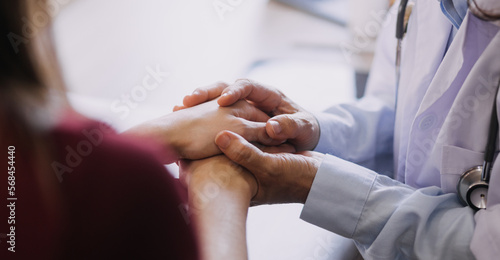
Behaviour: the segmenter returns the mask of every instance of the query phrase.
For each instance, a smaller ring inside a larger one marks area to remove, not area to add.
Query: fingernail
[[[276,135],[280,133],[281,133],[282,130],[280,125],[279,122],[275,121],[270,121],[270,123],[274,132]]]
[[[216,139],[216,143],[220,148],[225,149],[230,146],[230,138],[227,134],[223,134]]]

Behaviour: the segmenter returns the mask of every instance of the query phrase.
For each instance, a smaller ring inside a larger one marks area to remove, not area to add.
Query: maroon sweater
[[[33,159],[28,156],[33,151],[28,151],[26,147],[16,146],[15,155],[15,193],[9,195],[8,190],[12,183],[8,183],[9,171],[8,147],[1,147],[3,155],[0,160],[3,166],[0,181],[0,201],[5,205],[0,205],[0,259],[198,259],[199,255],[193,232],[193,226],[183,213],[183,201],[175,181],[160,162],[160,156],[169,156],[147,141],[128,139],[118,135],[103,124],[73,115],[62,121],[47,137],[52,148],[48,162],[44,162],[47,170],[42,173],[35,174],[40,169],[34,169]],[[13,227],[15,236],[10,235]]]

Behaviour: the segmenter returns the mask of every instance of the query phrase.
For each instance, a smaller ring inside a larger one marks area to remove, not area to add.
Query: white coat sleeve
[[[367,85],[367,89],[365,97],[353,103],[336,105],[331,107],[322,113],[315,114],[320,126],[320,137],[319,142],[315,150],[319,152],[333,154],[347,160],[358,162],[373,158],[376,154],[385,153],[392,153],[393,132],[394,128],[395,86],[395,51],[396,47],[395,30],[396,11],[392,7],[387,16],[385,22],[380,24],[381,30],[377,44],[375,55]],[[351,51],[344,50],[344,54],[348,58]],[[356,52],[356,41],[352,47]]]
[[[470,247],[472,236],[475,226],[474,213],[471,208],[462,206],[459,202],[456,194],[445,194],[437,187],[432,187],[416,189],[352,163],[327,154],[318,171],[301,215],[301,219],[338,234],[354,240],[364,259],[474,259]]]

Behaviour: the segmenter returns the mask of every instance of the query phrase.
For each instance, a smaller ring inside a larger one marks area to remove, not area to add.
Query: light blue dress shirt
[[[441,7],[442,11],[448,18],[451,21],[455,28],[459,28],[466,14],[468,7],[467,0],[441,0]]]
[[[452,102],[466,93],[461,87],[474,64],[493,37],[498,36],[498,27],[492,26],[484,28],[480,20],[469,15],[464,21],[468,27],[467,35],[464,29],[458,32],[457,37],[466,36],[464,46],[451,46],[449,52],[465,50],[462,58],[456,58],[455,62],[462,59],[463,63],[456,74],[450,73],[449,88],[443,89],[440,98],[429,104],[424,103],[427,89],[407,90],[409,96],[414,90],[417,107],[407,108],[395,123],[394,91],[393,46],[386,41],[377,47],[376,66],[372,69],[367,96],[356,103],[337,105],[316,116],[320,124],[321,136],[316,151],[332,154],[326,156],[317,173],[301,215],[302,219],[343,236],[353,239],[365,259],[475,259],[470,246],[476,225],[474,212],[468,207],[462,206],[453,190],[461,173],[459,169],[482,163],[482,153],[474,151],[483,149],[486,139],[485,135],[474,150],[461,149],[460,140],[449,141],[439,130],[450,125],[441,115],[457,113],[456,104]],[[395,158],[397,181],[356,164],[384,155]],[[384,30],[379,37],[394,37],[395,17],[389,17],[388,29]],[[412,166],[412,151],[423,151],[419,163]],[[485,116],[477,119],[480,126],[488,124]],[[435,138],[428,138],[433,129],[440,135]],[[482,211],[476,217],[490,215],[491,211]],[[436,145],[441,141],[453,146]],[[425,106],[426,113],[417,113]],[[466,126],[456,132],[468,131]],[[454,57],[450,57],[446,62],[454,62]],[[420,148],[416,141],[422,140]],[[446,164],[447,159],[455,164]],[[483,238],[490,243],[499,243]],[[441,173],[449,170],[452,174]],[[377,84],[377,89],[370,85]],[[483,107],[491,107],[489,103]],[[493,209],[500,209],[495,205]]]

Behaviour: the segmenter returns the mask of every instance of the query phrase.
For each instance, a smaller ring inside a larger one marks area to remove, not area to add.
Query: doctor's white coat
[[[493,103],[500,101],[495,95],[500,81],[500,28],[497,23],[483,21],[469,12],[455,36],[451,22],[442,14],[438,0],[416,0],[402,48],[402,69],[398,92],[397,105],[395,110],[395,29],[396,13],[391,11],[380,36],[365,98],[356,103],[335,106],[317,116],[321,130],[320,142],[315,150],[335,156],[326,156],[317,174],[301,216],[304,220],[353,239],[365,259],[489,259],[497,259],[500,255],[500,161],[495,160],[489,187],[487,209],[476,212],[461,205],[455,192],[458,180],[463,172],[476,165],[482,165]],[[393,159],[395,181],[353,163],[386,156]],[[500,13],[500,1],[478,0],[480,6],[493,13]]]

